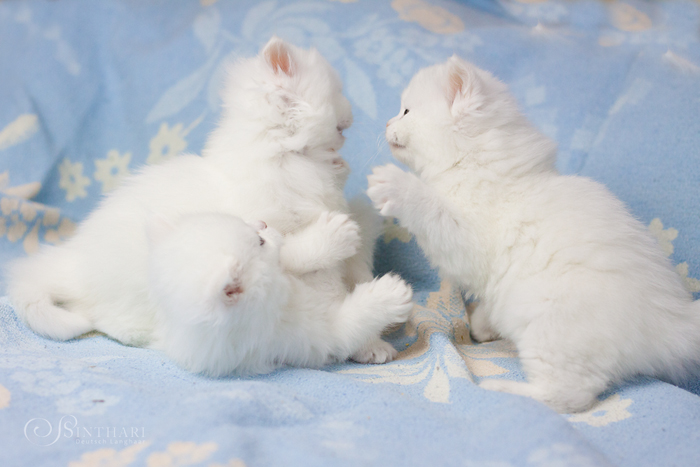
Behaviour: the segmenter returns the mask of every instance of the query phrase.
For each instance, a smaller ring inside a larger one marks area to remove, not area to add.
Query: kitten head
[[[251,132],[257,137],[281,145],[283,151],[308,152],[313,156],[314,151],[337,151],[343,146],[345,139],[342,132],[352,124],[352,115],[350,103],[342,94],[342,83],[337,73],[316,49],[304,50],[273,36],[257,57],[240,61],[231,68],[223,95],[225,117],[237,121],[237,126],[225,125],[245,131]]]
[[[554,161],[553,144],[530,125],[519,110],[515,101],[504,84],[489,73],[453,55],[447,62],[422,69],[415,75],[402,95],[400,113],[388,122],[385,135],[395,157],[418,172],[439,172],[464,162],[482,167],[503,164],[505,151],[535,142],[542,155],[534,157],[543,160],[550,169]],[[521,154],[523,160],[508,160],[505,165],[519,166],[531,155],[526,149],[526,154]],[[519,157],[517,152],[511,156]]]
[[[250,319],[244,315],[260,311],[262,303],[273,303],[275,293],[274,288],[282,274],[279,264],[279,250],[281,235],[260,221],[251,225],[236,217],[222,214],[208,213],[185,216],[175,224],[157,218],[149,220],[148,235],[150,242],[149,270],[152,298],[160,304],[163,312],[169,319],[188,324],[200,323],[245,322]]]

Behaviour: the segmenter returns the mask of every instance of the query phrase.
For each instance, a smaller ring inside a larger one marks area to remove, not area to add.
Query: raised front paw
[[[321,213],[316,223],[316,227],[324,242],[329,248],[328,255],[337,260],[343,260],[354,256],[359,248],[361,243],[360,231],[358,224],[354,221],[346,214],[338,212],[332,212],[326,211]]]
[[[402,207],[406,195],[409,191],[411,178],[411,174],[405,172],[392,164],[374,168],[372,174],[368,176],[368,187],[367,194],[375,206],[383,216],[390,216],[397,217]]]

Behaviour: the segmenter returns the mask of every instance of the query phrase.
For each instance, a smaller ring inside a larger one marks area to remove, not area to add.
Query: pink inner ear
[[[279,41],[268,46],[265,52],[267,60],[274,71],[276,73],[282,72],[291,77],[293,71],[292,68],[292,62],[290,54],[288,50],[284,44]]]
[[[453,112],[459,113],[479,111],[483,104],[483,97],[481,93],[481,86],[478,78],[475,72],[456,63],[450,63],[446,93]]]
[[[462,90],[464,85],[464,81],[462,76],[459,70],[454,67],[450,72],[448,85],[449,89],[448,99],[451,105],[454,102],[457,96]]]

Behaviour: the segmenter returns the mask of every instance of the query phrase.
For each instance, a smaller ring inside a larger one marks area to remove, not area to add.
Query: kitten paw
[[[381,339],[375,339],[364,346],[352,355],[351,359],[359,363],[380,364],[392,361],[398,354],[395,348],[387,342]]]
[[[488,318],[487,311],[485,310],[483,302],[477,305],[475,309],[471,314],[469,318],[470,331],[470,335],[473,340],[477,342],[486,342],[496,340],[500,338],[499,334],[492,328]]]
[[[558,385],[556,381],[552,381],[546,384],[541,383],[537,384],[533,383],[500,379],[485,379],[479,383],[479,387],[488,390],[513,394],[532,398],[547,405],[554,410],[560,413],[575,413],[583,411],[592,406],[596,400],[596,394],[602,391],[593,390],[584,386],[574,389],[570,387],[563,391]]]
[[[367,194],[382,216],[399,217],[398,214],[402,206],[402,200],[407,192],[411,174],[406,173],[393,164],[380,167],[375,167],[372,174],[368,176],[368,187]]]
[[[321,213],[316,223],[318,229],[329,246],[329,250],[328,255],[336,260],[344,260],[353,256],[356,254],[361,244],[360,230],[358,224],[347,215],[339,212],[330,212],[326,211]]]
[[[386,314],[387,321],[387,325],[397,324],[406,322],[409,318],[413,308],[412,295],[413,294],[411,286],[395,274],[387,274],[373,281],[370,291],[376,299],[377,303]]]

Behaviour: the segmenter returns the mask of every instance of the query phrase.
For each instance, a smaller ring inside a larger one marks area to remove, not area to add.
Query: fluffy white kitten
[[[341,192],[348,168],[337,152],[344,144],[343,130],[352,124],[352,112],[336,72],[316,50],[302,50],[273,37],[257,57],[239,61],[231,68],[223,95],[224,107],[220,124],[208,140],[202,156],[184,155],[160,165],[147,167],[102,200],[98,208],[82,222],[74,236],[60,247],[45,246],[38,254],[12,263],[8,276],[8,294],[19,316],[37,333],[59,340],[70,339],[95,328],[128,345],[147,345],[153,336],[155,308],[147,294],[147,254],[146,219],[155,214],[172,223],[185,214],[208,211],[226,213],[246,219],[262,219],[286,236],[286,243],[280,254],[284,268],[299,275],[339,264],[345,283],[350,290],[355,283],[372,280],[372,249],[379,230],[367,208],[357,209],[356,217],[361,226],[347,217],[349,208]],[[397,351],[377,336],[355,356],[359,361],[382,362],[391,359]]]
[[[155,340],[150,346],[164,351],[184,369],[214,376],[236,373],[264,373],[282,365],[318,367],[332,360],[345,360],[389,325],[405,322],[411,309],[411,289],[395,275],[387,275],[368,283],[359,284],[348,294],[338,265],[299,276],[285,272],[280,265],[281,234],[261,223],[248,225],[239,218],[224,214],[205,213],[185,216],[174,225],[159,219],[150,224],[149,284],[151,296],[157,307]]]
[[[387,122],[386,137],[396,158],[409,166],[417,174],[407,173],[392,165],[376,168],[369,178],[368,194],[383,215],[395,217],[408,229],[443,276],[472,293],[480,301],[471,318],[471,333],[480,342],[505,336],[516,344],[528,382],[487,379],[481,387],[532,397],[563,413],[585,410],[608,386],[638,373],[677,381],[696,367],[700,357],[700,309],[646,228],[603,186],[587,178],[559,175],[555,168],[555,144],[539,132],[524,118],[504,84],[484,71],[454,56],[445,63],[420,70],[403,93],[400,114]]]

